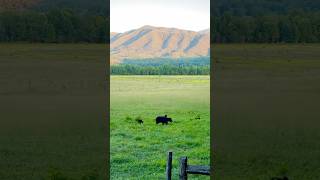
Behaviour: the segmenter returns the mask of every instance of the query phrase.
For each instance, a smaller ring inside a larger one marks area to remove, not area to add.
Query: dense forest
[[[320,43],[320,1],[310,0],[215,0],[211,2],[211,38],[212,42],[217,43],[278,43],[282,42],[289,43]],[[108,24],[109,5],[107,0],[4,0],[0,0],[0,42],[24,41],[35,42],[105,42],[109,39],[107,30]]]
[[[282,42],[289,43],[313,43],[320,42],[320,13],[315,12],[311,13],[302,12],[293,12],[289,14],[285,15],[272,15],[254,16],[256,17],[248,16],[238,16],[227,13],[221,16],[216,16],[212,18],[212,41],[216,43],[242,43],[246,42],[257,43],[278,43]]]
[[[286,15],[296,11],[305,12],[319,12],[320,8],[320,1],[316,0],[212,0],[211,3],[211,12],[213,16],[221,16],[227,13],[236,16],[252,16],[254,17],[258,16],[271,15]]]
[[[29,11],[4,11],[0,13],[0,41],[5,42],[23,41],[32,42],[55,42],[59,43],[66,42],[92,42],[101,43],[106,42],[108,37],[107,26],[108,22],[105,16],[73,13],[74,11],[66,9],[54,9],[45,12]]]
[[[114,75],[209,75],[210,71],[210,57],[195,57],[193,58],[182,58],[174,59],[170,58],[138,59],[124,59],[121,64],[111,66],[111,74]]]
[[[56,43],[75,42],[87,42],[104,43],[109,39],[108,20],[108,5],[105,0],[94,0],[94,2],[89,0],[0,0],[0,42],[14,42],[18,41],[33,42],[52,42]]]
[[[109,12],[109,1],[107,0],[0,0],[0,11],[3,10],[10,10],[14,11],[29,10],[41,11],[43,12],[58,8],[61,9],[72,9],[74,12],[82,14],[86,14],[99,15],[108,16]]]
[[[186,66],[181,66],[166,64],[161,65],[157,66],[147,65],[141,66],[143,65],[122,64],[118,64],[120,65],[115,65],[111,66],[111,74],[114,75],[209,75],[210,73],[210,67],[209,65],[203,66],[194,65]]]
[[[320,42],[320,1],[308,0],[216,0],[212,2],[211,11],[213,15],[211,19],[212,35],[212,41],[216,43],[241,43],[245,42],[260,43],[277,43],[281,42],[292,43],[311,43]]]
[[[43,11],[41,12],[49,11],[52,9],[58,8],[63,9],[71,9],[76,13],[81,14],[85,14],[98,15],[106,17],[108,16],[110,11],[109,4],[109,0],[36,0],[40,2],[36,5],[32,7],[32,10]]]

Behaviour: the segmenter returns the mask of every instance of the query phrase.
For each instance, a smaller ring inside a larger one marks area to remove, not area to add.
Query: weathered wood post
[[[180,168],[179,179],[182,180],[187,180],[187,157],[182,157],[180,160]]]
[[[171,180],[172,172],[172,152],[168,152],[167,160],[166,173],[166,178],[167,180]]]

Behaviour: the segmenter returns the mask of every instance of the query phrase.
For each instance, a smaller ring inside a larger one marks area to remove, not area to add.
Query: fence
[[[188,165],[188,158],[186,157],[182,157],[181,156],[180,161],[179,180],[187,180],[188,178],[188,174],[197,174],[210,176],[210,166],[192,165]],[[168,152],[167,162],[166,173],[166,178],[167,180],[171,180],[172,172],[171,174],[172,166],[172,152]]]

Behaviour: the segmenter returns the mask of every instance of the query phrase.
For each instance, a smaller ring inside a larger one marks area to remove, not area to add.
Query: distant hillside
[[[192,57],[198,57],[209,56],[210,48],[210,35],[208,30],[197,32],[173,28],[169,28],[148,26],[143,26],[142,28],[136,29],[123,33],[116,33],[114,32],[110,34],[110,40],[111,60],[111,64],[116,64],[120,62],[124,59],[128,59],[163,58],[169,58]]]

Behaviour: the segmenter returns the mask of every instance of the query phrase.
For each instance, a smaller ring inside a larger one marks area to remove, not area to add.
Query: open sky
[[[171,27],[189,30],[199,31],[210,28],[210,0],[111,0],[111,4],[110,8],[111,10],[111,18],[110,23],[111,27],[111,32],[123,32],[134,29],[139,28],[145,25],[157,26],[164,27]]]

